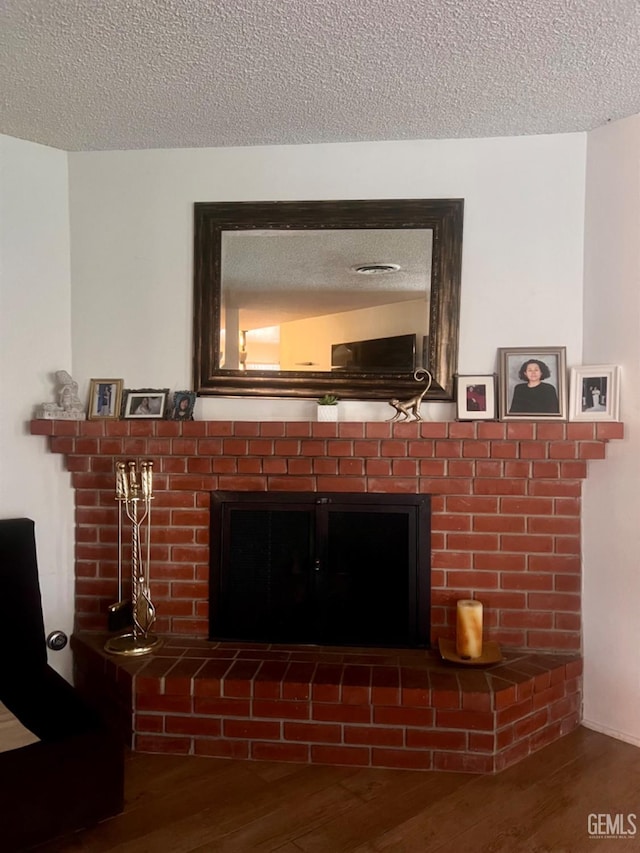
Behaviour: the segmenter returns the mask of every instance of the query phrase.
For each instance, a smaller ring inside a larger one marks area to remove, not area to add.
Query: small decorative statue
[[[57,391],[58,403],[43,403],[37,409],[35,418],[44,419],[85,420],[86,416],[78,394],[78,383],[74,381],[68,372],[64,370],[57,370],[55,376],[59,386]]]
[[[397,399],[392,399],[389,404],[396,409],[395,415],[390,419],[388,419],[389,422],[404,421],[421,421],[420,410],[420,406],[425,396],[432,384],[433,378],[429,371],[424,368],[418,368],[414,373],[414,379],[419,382],[425,381],[426,383],[422,391],[407,400],[401,401]]]

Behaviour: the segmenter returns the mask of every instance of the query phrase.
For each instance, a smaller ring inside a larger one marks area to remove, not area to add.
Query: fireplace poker
[[[116,499],[118,503],[118,553],[117,576],[117,601],[109,606],[107,618],[108,631],[113,632],[122,631],[131,627],[133,619],[131,600],[123,599],[122,547],[122,526],[123,504],[129,492],[124,463],[120,461],[116,467]]]

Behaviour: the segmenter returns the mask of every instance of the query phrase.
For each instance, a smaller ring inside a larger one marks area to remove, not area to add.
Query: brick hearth
[[[252,757],[280,752],[316,759],[368,753],[365,765],[404,766],[398,756],[390,765],[373,758],[392,744],[372,743],[372,738],[399,739],[393,722],[382,722],[373,692],[369,696],[366,726],[381,727],[366,745],[347,740],[357,736],[347,720],[325,720],[314,717],[315,674],[306,681],[305,718],[278,718],[279,738],[253,738],[254,723],[274,722],[267,713],[255,715],[255,703],[268,701],[253,690],[279,691],[283,711],[291,711],[297,678],[285,676],[264,682],[259,669],[240,681],[235,670],[204,679],[209,654],[221,651],[207,643],[209,580],[209,503],[213,490],[427,493],[432,496],[432,639],[455,636],[455,600],[472,596],[484,602],[485,639],[498,641],[508,651],[508,664],[517,662],[519,675],[506,677],[504,667],[479,672],[451,672],[430,652],[421,652],[429,684],[422,693],[423,726],[401,722],[404,758],[438,768],[450,761],[468,769],[498,769],[579,723],[580,715],[579,653],[581,648],[581,567],[580,526],[581,488],[589,460],[604,459],[607,440],[623,437],[621,423],[499,422],[394,424],[382,423],[96,421],[31,421],[31,433],[49,437],[50,450],[64,455],[76,497],[76,632],[105,632],[107,607],[116,597],[117,508],[114,498],[114,466],[117,459],[147,458],[155,461],[151,589],[158,616],[156,630],[168,640],[159,654],[140,662],[108,660],[94,652],[93,669],[113,683],[117,695],[124,685],[137,748],[184,751],[235,750]],[[221,691],[206,701],[253,703],[245,715],[246,735],[230,714],[203,713],[204,691]],[[305,726],[334,725],[340,728],[340,741],[297,742],[290,735],[305,720]],[[406,750],[419,739],[457,743],[454,759],[436,758],[437,747],[423,747],[431,757],[407,758]],[[354,708],[351,675],[341,669],[332,687],[342,707]],[[444,710],[469,715],[464,726],[446,725]],[[214,747],[197,726],[211,726],[212,738],[230,745]],[[369,675],[359,672],[370,692],[376,689],[373,663]],[[441,675],[459,685],[451,690],[438,686]],[[169,712],[175,703],[177,719],[189,714],[192,722],[177,722]],[[480,678],[492,689],[466,688]],[[235,649],[245,663],[255,650]],[[76,656],[88,641],[75,637]],[[270,672],[263,648],[258,662]],[[235,688],[249,693],[238,697],[227,692]],[[181,697],[172,691],[181,683]]]
[[[573,730],[580,722],[582,662],[578,656],[507,652],[503,663],[481,668],[448,667],[433,651],[241,645],[169,638],[155,655],[137,660],[110,657],[102,651],[106,635],[85,634],[72,637],[78,688],[110,714],[135,750],[247,759],[440,771],[497,772]]]

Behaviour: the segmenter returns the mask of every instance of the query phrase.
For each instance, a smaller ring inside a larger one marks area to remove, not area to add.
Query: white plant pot
[[[317,405],[317,418],[318,422],[337,422],[338,418],[338,405]]]

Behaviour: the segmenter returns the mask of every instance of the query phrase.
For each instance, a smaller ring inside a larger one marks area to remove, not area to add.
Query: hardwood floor
[[[35,848],[38,853],[103,853],[110,850],[120,853],[246,853],[251,850],[278,853],[458,853],[465,851],[476,853],[581,853],[585,851],[640,852],[640,824],[637,835],[610,839],[589,837],[588,814],[623,814],[627,830],[627,814],[636,814],[640,823],[640,749],[582,728],[496,776],[282,764],[141,754],[128,755],[126,810],[120,815],[70,837]]]

